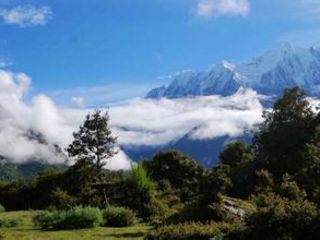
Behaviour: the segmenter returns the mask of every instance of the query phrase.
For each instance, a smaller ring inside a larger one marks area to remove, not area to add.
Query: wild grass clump
[[[112,227],[123,227],[130,226],[136,223],[137,221],[137,219],[135,213],[131,210],[127,208],[123,207],[119,207],[109,206],[104,213],[105,226]]]
[[[194,222],[190,223],[186,223],[174,225],[166,225],[158,228],[153,231],[146,236],[145,240],[192,240],[215,239],[221,239],[230,232],[234,231],[236,227],[234,225],[226,223],[210,223],[206,224]]]
[[[33,221],[35,225],[44,230],[70,230],[77,229],[92,228],[102,226],[104,222],[103,218],[103,214],[101,210],[97,208],[93,207],[86,207],[78,206],[66,211],[45,211],[38,214],[34,216]]]

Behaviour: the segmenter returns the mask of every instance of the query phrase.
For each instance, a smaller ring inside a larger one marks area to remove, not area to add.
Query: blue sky
[[[143,95],[146,90],[167,81],[161,77],[185,69],[205,69],[211,64],[223,59],[238,62],[259,54],[282,41],[289,41],[297,45],[308,45],[320,43],[320,2],[316,0],[89,0],[40,0],[0,0],[0,65],[7,70],[25,73],[32,78],[34,93],[44,92],[62,103],[70,97],[93,94],[110,95],[109,99],[96,96],[96,102],[101,105],[103,101],[117,101],[127,97]],[[99,86],[103,86],[98,92]]]

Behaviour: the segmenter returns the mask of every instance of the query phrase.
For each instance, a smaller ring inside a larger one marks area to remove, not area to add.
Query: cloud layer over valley
[[[120,145],[145,145],[150,146],[167,144],[188,134],[194,139],[208,139],[228,135],[232,137],[241,135],[243,131],[261,120],[261,113],[263,109],[259,101],[260,97],[254,91],[241,89],[234,95],[227,97],[213,96],[170,100],[166,99],[156,100],[134,99],[120,105],[114,106],[110,109],[111,123],[114,133],[118,138]],[[62,108],[58,106],[50,97],[41,94],[34,96],[31,100],[26,102],[24,98],[31,86],[31,79],[25,74],[19,74],[1,70],[0,75],[0,155],[14,162],[23,162],[33,159],[45,159],[52,163],[61,163],[65,159],[57,156],[54,144],[60,145],[63,150],[72,140],[72,132],[76,130],[83,120],[86,113],[93,109]],[[108,165],[113,169],[130,167],[130,159],[121,151]],[[44,144],[36,138],[30,136],[30,132],[40,133],[48,144]]]
[[[205,139],[219,137],[227,135],[231,137],[242,135],[243,131],[261,120],[262,107],[259,101],[259,97],[255,91],[240,89],[237,93],[229,97],[211,96],[191,98],[153,100],[134,100],[123,106],[114,107],[110,110],[114,128],[122,144],[147,145],[162,145],[180,138],[192,131],[190,137],[194,139]]]

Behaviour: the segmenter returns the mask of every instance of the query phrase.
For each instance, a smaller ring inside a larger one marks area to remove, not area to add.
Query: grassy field
[[[10,212],[0,213],[0,218],[11,219],[22,219],[23,223],[22,226],[15,228],[0,228],[0,240],[90,240],[111,239],[109,240],[118,239],[116,240],[123,239],[134,240],[143,239],[144,235],[150,230],[150,226],[140,225],[124,228],[99,228],[79,230],[67,231],[42,231],[35,228],[32,223],[32,211],[20,211],[18,212]]]

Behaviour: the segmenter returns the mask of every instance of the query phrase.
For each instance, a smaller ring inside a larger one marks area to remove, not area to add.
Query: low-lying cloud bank
[[[141,99],[131,101],[127,105],[111,108],[110,113],[112,117],[113,127],[122,144],[135,145],[163,145],[180,138],[187,134],[192,130],[190,137],[194,139],[208,139],[228,135],[232,137],[242,135],[243,131],[261,120],[261,115],[263,108],[259,101],[259,96],[254,91],[241,89],[235,94],[228,97],[212,96],[191,98],[151,100]]]
[[[133,99],[124,104],[115,106],[110,109],[111,122],[114,133],[118,137],[119,145],[147,145],[151,146],[158,145],[164,145],[181,137],[191,132],[190,137],[194,139],[205,139],[228,135],[233,137],[241,135],[244,130],[261,121],[261,115],[263,108],[259,101],[260,97],[256,92],[242,89],[232,96],[226,97],[214,96],[180,99],[171,100],[167,99],[157,100]],[[32,159],[45,159],[52,163],[59,163],[65,160],[57,155],[52,144],[57,144],[64,149],[72,140],[72,134],[83,121],[85,114],[93,109],[83,109],[58,107],[52,99],[44,95],[36,95],[28,104],[23,97],[28,93],[31,83],[30,78],[24,74],[19,74],[0,70],[0,155],[15,162],[23,162]],[[120,151],[118,155],[108,162],[108,167],[114,169],[125,169],[130,168],[131,162],[124,152]],[[31,130],[42,135],[51,145],[44,144],[28,135]]]

